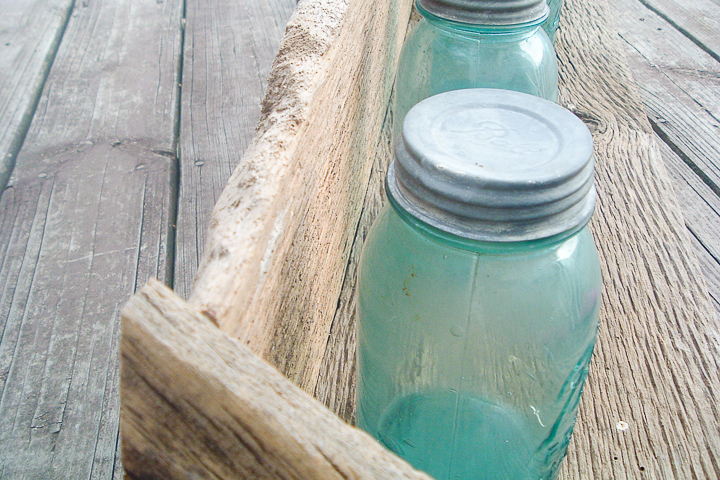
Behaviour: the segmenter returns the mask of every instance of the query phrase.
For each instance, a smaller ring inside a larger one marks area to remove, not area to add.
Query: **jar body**
[[[552,43],[539,24],[520,27],[488,27],[465,25],[441,19],[425,12],[421,19],[411,27],[404,44],[398,65],[394,111],[394,116],[396,139],[406,113],[417,103],[433,95],[447,91],[478,87],[502,89],[522,92],[556,102],[558,94],[558,72],[556,58]]]
[[[399,207],[389,205],[380,213],[364,245],[359,273],[358,373],[357,424],[395,453],[439,480],[462,479],[554,479],[568,444],[596,336],[601,285],[597,252],[587,227],[560,241],[516,244],[492,244],[468,241],[464,246],[412,218]]]

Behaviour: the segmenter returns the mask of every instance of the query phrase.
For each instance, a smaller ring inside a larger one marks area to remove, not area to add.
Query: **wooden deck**
[[[121,476],[118,448],[118,366],[119,310],[131,294],[153,276],[171,285],[180,296],[188,296],[205,238],[210,211],[253,134],[268,73],[286,23],[295,6],[295,0],[136,1],[0,0],[0,186],[7,181],[0,203],[0,478],[112,478]],[[716,309],[720,310],[720,34],[720,4],[712,0],[609,0],[634,75],[668,167]],[[639,467],[648,478],[669,478],[668,474]],[[703,333],[710,343],[719,344],[717,328]],[[717,457],[714,469],[705,471],[705,478],[720,478]],[[718,359],[704,367],[717,370]]]

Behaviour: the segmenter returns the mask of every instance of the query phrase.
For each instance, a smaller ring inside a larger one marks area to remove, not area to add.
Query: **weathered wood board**
[[[365,197],[394,76],[394,68],[409,16],[411,1],[403,0],[379,2],[312,0],[301,3],[290,21],[270,78],[257,138],[249,149],[216,206],[210,228],[210,236],[190,300],[218,322],[226,332],[249,343],[293,380],[313,391],[328,343],[328,335],[339,297],[355,230]]]
[[[662,155],[672,179],[684,217],[686,225],[690,233],[705,278],[708,284],[709,293],[719,315],[720,297],[720,199],[700,177],[672,151],[670,147],[658,138]]]
[[[581,402],[581,411],[563,474],[576,478],[715,478],[720,454],[720,420],[716,400],[720,386],[717,364],[720,353],[717,321],[665,168],[650,125],[645,116],[638,91],[630,79],[620,38],[602,25],[609,25],[609,10],[602,2],[569,1],[558,48],[562,82],[561,101],[594,128],[597,166],[598,206],[592,225],[601,255],[605,288],[601,330],[586,391]],[[596,23],[593,18],[605,19]]]
[[[658,477],[702,477],[713,473],[719,453],[718,418],[714,403],[720,383],[714,363],[719,351],[713,310],[651,128],[629,74],[621,43],[610,26],[606,3],[568,1],[558,45],[562,83],[562,102],[592,127],[597,147],[599,203],[593,226],[603,260],[606,291],[601,334],[586,395],[564,475],[575,478],[639,478],[651,472]],[[336,182],[348,185],[348,177],[316,166],[313,162],[322,152],[330,152],[337,163],[341,160],[332,132],[312,124],[320,121],[306,114],[316,107],[342,131],[346,125],[319,93],[333,86],[334,70],[353,64],[350,33],[337,25],[338,18],[365,19],[351,15],[353,4],[347,10],[317,9],[327,15],[303,17],[303,10],[291,21],[287,41],[307,36],[316,40],[314,48],[291,64],[289,51],[283,50],[270,81],[266,107],[257,138],[215,209],[208,250],[191,301],[218,322],[221,328],[244,341],[307,390],[318,391],[317,376],[327,357],[350,356],[348,346],[337,341],[338,351],[327,350],[336,343],[327,340],[339,293],[357,223],[357,204],[378,186],[350,186],[349,195],[334,190]],[[349,418],[350,388],[340,392],[323,392],[325,399]],[[332,64],[333,41],[342,37],[342,63]],[[298,101],[298,78],[317,86]],[[377,129],[368,139],[374,153],[382,143]],[[364,160],[363,179],[370,178],[372,161]],[[355,99],[350,96],[339,113],[352,111]],[[276,97],[279,80],[290,98]],[[317,32],[317,17],[324,19],[328,30]],[[302,63],[318,53],[313,69]],[[308,191],[319,192],[320,201],[306,198]],[[628,423],[627,431],[615,428],[620,421]],[[363,28],[362,38],[378,38]],[[306,263],[297,260],[295,251],[303,252]],[[303,144],[307,132],[316,143]],[[348,212],[351,221],[338,216],[338,212]],[[385,117],[376,113],[375,125]],[[352,375],[351,367],[338,372]],[[297,170],[288,178],[292,166]]]
[[[716,1],[710,0],[694,0],[690,2],[679,0],[642,0],[643,4],[670,22],[673,26],[693,40],[699,47],[705,50],[720,61],[720,55],[720,18],[717,13],[718,5]]]
[[[179,156],[181,162],[174,276],[173,288],[182,297],[189,296],[193,280],[202,251],[212,210],[230,175],[252,139],[260,114],[260,106],[272,62],[276,54],[286,24],[296,4],[296,0],[225,0],[211,1],[187,0],[186,5],[186,23],[183,58],[183,70]]]
[[[406,479],[431,480],[427,475],[416,471],[373,440],[369,435],[346,424],[238,342],[225,335],[208,319],[158,282],[150,282],[123,309],[122,367],[124,464],[129,478],[211,478],[339,480],[347,479],[386,480]]]
[[[620,13],[617,20],[619,33],[628,46],[628,60],[639,86],[649,116],[659,134],[691,165],[703,174],[716,191],[720,191],[720,61],[699,48],[669,24],[637,1],[623,0],[614,0],[613,4]],[[720,19],[720,5],[716,5],[715,12]]]
[[[169,280],[171,269],[168,246],[172,244],[177,169],[175,155],[181,37],[182,1],[148,2],[137,0],[76,2],[9,185],[0,199],[0,332],[0,478],[110,478],[120,472],[116,459],[119,420],[118,373],[119,311],[124,299],[151,276]]]
[[[720,296],[716,279],[720,277],[720,175],[720,63],[717,58],[702,49],[653,11],[635,0],[614,0],[612,5],[620,13],[617,17],[618,30],[627,47],[628,59],[654,130],[660,135],[659,143],[673,180],[687,226],[697,245],[697,251],[715,306]],[[720,5],[699,3],[705,9],[712,7],[715,19],[720,17]],[[703,22],[702,17],[697,17],[689,28],[689,36]]]
[[[0,193],[5,189],[37,104],[45,80],[55,55],[73,4],[73,0],[0,0]]]

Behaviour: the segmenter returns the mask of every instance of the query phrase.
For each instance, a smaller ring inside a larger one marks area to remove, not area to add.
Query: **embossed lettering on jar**
[[[418,104],[407,116],[387,178],[388,205],[379,214],[364,245],[359,271],[358,326],[358,424],[391,450],[439,480],[512,479],[555,479],[571,434],[596,335],[601,283],[597,252],[587,225],[595,204],[591,135],[580,120],[554,103],[520,93],[487,89],[469,89],[436,95]]]

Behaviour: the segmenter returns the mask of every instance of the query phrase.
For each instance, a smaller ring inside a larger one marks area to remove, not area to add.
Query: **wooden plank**
[[[593,227],[600,249],[606,288],[600,337],[576,432],[563,471],[563,478],[703,478],[716,476],[720,443],[717,397],[720,380],[715,363],[720,350],[712,306],[668,177],[636,87],[631,83],[622,45],[610,25],[606,2],[569,0],[557,48],[562,68],[562,103],[582,117],[595,133],[599,203]],[[344,271],[344,252],[351,242],[327,243],[334,226],[347,221],[337,215],[346,210],[354,220],[352,205],[361,201],[347,177],[315,168],[319,152],[337,153],[333,131],[312,129],[314,119],[298,114],[308,103],[298,102],[298,90],[312,100],[330,96],[296,89],[298,76],[283,77],[290,97],[276,97],[271,80],[267,105],[275,106],[261,120],[260,135],[246,156],[249,160],[233,177],[214,214],[213,236],[192,297],[194,303],[220,322],[221,326],[266,355],[306,389],[317,391],[311,362],[297,354],[316,348],[317,358],[328,353],[327,330],[311,322],[297,322],[297,318],[325,319],[333,311],[338,274]],[[289,61],[290,50],[282,50],[277,73],[310,72],[328,85],[324,73],[332,56],[326,56],[329,28],[314,43],[316,49],[299,49],[304,54]],[[348,52],[336,66],[344,78],[356,78]],[[316,218],[299,200],[309,195],[322,198]],[[333,105],[319,103],[314,115],[335,120]],[[328,20],[352,15],[329,7],[316,9]],[[321,215],[327,221],[323,228],[301,230]],[[363,38],[378,38],[365,28],[344,31]],[[304,30],[317,35],[317,17],[309,16]],[[307,135],[322,145],[309,149],[296,137]],[[288,34],[303,32],[297,11]],[[304,251],[306,263],[293,260],[293,248]],[[270,297],[283,300],[282,309],[262,301]],[[335,405],[348,405],[341,390],[333,399]],[[344,110],[353,102],[337,93]],[[342,133],[349,131],[343,122],[333,122]],[[352,49],[352,36],[338,43]],[[282,179],[294,167],[294,182]],[[312,183],[316,178],[329,179],[326,184]],[[616,428],[622,420],[629,428]],[[315,60],[313,68],[302,62]],[[336,190],[333,180],[345,188]]]
[[[659,134],[696,170],[712,185],[716,192],[720,192],[720,63],[695,45],[669,24],[635,0],[613,0],[613,8],[620,13],[617,17],[619,33],[627,44],[628,59],[634,76],[637,80],[649,116]],[[720,5],[716,5],[716,14],[720,18]]]
[[[123,1],[78,3],[69,23],[8,187],[0,200],[0,250],[3,254],[0,266],[0,419],[0,478],[108,478],[120,470],[116,457],[118,437],[118,373],[119,311],[124,299],[151,275],[168,280],[171,266],[167,245],[171,244],[176,179],[175,144],[181,40],[182,1],[157,2]]]
[[[718,317],[720,317],[720,273],[717,268],[718,258],[714,256],[708,251],[704,247],[696,238],[693,238],[693,243],[698,253],[698,258],[709,288],[710,295]]]
[[[720,197],[706,184],[665,143],[659,140],[660,150],[670,173],[683,215],[701,265],[704,275],[708,282],[709,293],[715,302],[720,301]],[[720,328],[719,321],[716,327]]]
[[[641,0],[646,6],[658,14],[691,39],[700,47],[720,61],[720,37],[718,33],[720,29],[720,6],[716,0],[693,0],[689,2],[674,0]]]
[[[225,331],[242,340],[309,391],[313,391],[327,346],[327,340],[368,181],[394,74],[394,68],[410,13],[411,1],[386,0],[380,3],[363,1],[346,3],[334,0],[311,0],[300,4],[291,19],[268,83],[268,91],[256,138],[215,207],[206,252],[201,263],[191,300],[216,320]]]
[[[45,80],[58,47],[73,5],[73,0],[0,0],[0,82],[0,194],[6,186],[34,112]]]
[[[715,315],[666,170],[638,92],[629,75],[623,46],[610,23],[617,15],[604,1],[566,1],[564,24],[556,46],[561,67],[561,103],[574,111],[594,130],[598,207],[591,225],[599,247],[605,287],[601,330],[570,450],[562,471],[563,478],[711,478],[720,476],[717,463],[720,456],[720,415],[718,411],[720,342]]]
[[[173,289],[181,296],[188,297],[203,247],[212,209],[240,157],[252,139],[260,113],[260,106],[272,62],[276,54],[286,24],[296,4],[295,0],[221,0],[209,2],[186,1],[186,24],[183,69],[182,112],[180,135],[180,150],[181,170]]]
[[[346,424],[241,344],[217,329],[211,321],[158,282],[152,281],[132,298],[123,311],[122,370],[122,415],[123,455],[127,474],[132,478],[179,478],[328,479],[406,479],[431,480],[429,476],[417,471],[385,449],[368,435]]]
[[[387,201],[384,185],[384,180],[390,163],[393,157],[392,140],[392,113],[390,108],[386,114],[382,132],[374,157],[370,179],[362,205],[361,215],[352,239],[352,245],[341,293],[329,332],[326,351],[324,355],[313,395],[321,402],[350,424],[355,424],[356,376],[356,306],[357,270],[363,243],[375,218]]]

